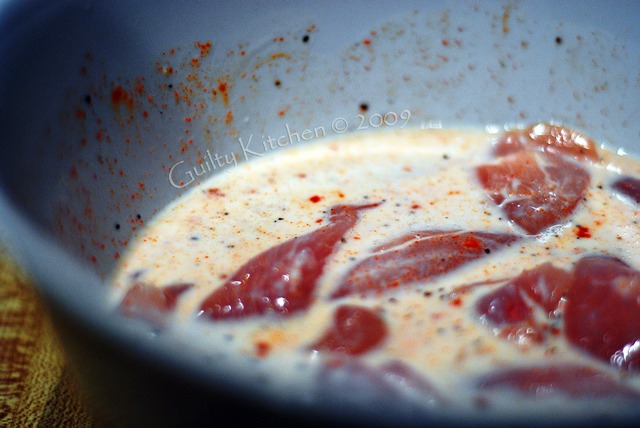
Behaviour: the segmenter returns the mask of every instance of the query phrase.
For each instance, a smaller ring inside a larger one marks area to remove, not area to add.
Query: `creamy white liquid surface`
[[[621,379],[621,374],[568,343],[562,334],[548,339],[543,345],[521,344],[498,338],[490,326],[484,323],[474,309],[478,298],[503,284],[477,286],[462,297],[460,306],[452,305],[452,290],[462,285],[517,276],[522,271],[551,260],[556,267],[569,269],[574,261],[589,253],[613,254],[640,268],[640,231],[637,207],[629,200],[615,195],[608,186],[621,172],[640,177],[640,163],[600,149],[601,162],[587,163],[592,184],[570,220],[533,239],[523,240],[426,283],[407,286],[376,296],[352,296],[332,301],[328,297],[348,268],[369,255],[372,247],[411,231],[452,229],[523,234],[486,195],[473,170],[482,163],[493,162],[491,143],[497,136],[481,130],[426,130],[414,129],[350,135],[284,150],[215,175],[164,209],[138,236],[113,277],[113,304],[117,306],[126,291],[136,280],[162,287],[178,283],[194,283],[194,287],[180,297],[176,312],[160,334],[169,336],[188,352],[201,352],[212,357],[213,364],[227,364],[233,370],[260,374],[265,388],[313,400],[315,376],[323,356],[306,348],[320,337],[330,324],[335,307],[348,303],[381,308],[389,333],[382,345],[358,358],[374,367],[390,360],[399,360],[422,373],[457,410],[477,412],[478,391],[469,386],[478,375],[504,367],[540,365],[569,362],[591,366]],[[360,211],[360,219],[335,249],[316,288],[315,301],[309,310],[287,317],[259,316],[237,320],[212,321],[198,316],[200,303],[254,255],[328,223],[327,211],[334,205],[382,202],[378,208]],[[488,409],[513,414],[537,403],[513,399],[512,394],[495,395]],[[572,412],[571,399],[543,404],[551,412]],[[591,239],[576,239],[575,225],[590,225]],[[622,381],[640,391],[640,377],[631,375]],[[268,352],[260,354],[259,347],[268,343]],[[598,411],[595,402],[586,411]]]

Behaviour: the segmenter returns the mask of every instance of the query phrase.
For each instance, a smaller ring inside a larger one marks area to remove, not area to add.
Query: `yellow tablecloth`
[[[33,288],[25,276],[10,259],[7,249],[0,242],[0,427],[91,427],[92,422],[88,412],[84,410],[72,370],[67,362],[47,314]]]

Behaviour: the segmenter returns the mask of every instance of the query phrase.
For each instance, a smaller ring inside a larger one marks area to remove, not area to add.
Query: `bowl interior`
[[[7,239],[51,303],[98,330],[146,354],[191,369],[200,376],[207,371],[198,358],[171,351],[171,345],[148,339],[147,332],[113,314],[108,302],[105,280],[137,234],[165,205],[215,174],[289,146],[349,132],[369,132],[381,127],[374,119],[390,114],[403,119],[396,127],[501,127],[551,120],[579,129],[608,148],[640,155],[640,53],[639,3],[631,1],[608,4],[601,2],[383,2],[378,4],[330,2],[171,2],[77,1],[57,3],[33,0],[0,4],[0,160],[0,210]],[[199,176],[193,170],[205,161],[209,166]],[[282,143],[268,145],[269,137]]]

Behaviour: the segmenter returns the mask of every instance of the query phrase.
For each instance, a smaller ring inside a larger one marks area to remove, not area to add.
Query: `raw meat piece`
[[[318,351],[327,351],[344,353],[350,355],[360,355],[378,346],[385,338],[387,334],[387,329],[384,321],[379,314],[368,308],[352,305],[344,305],[338,307],[335,312],[333,322],[329,328],[321,338],[314,344],[310,346],[310,349]]]
[[[604,256],[592,256],[581,259],[575,267],[574,282],[568,294],[565,312],[565,335],[571,343],[598,358],[620,368],[635,371],[640,370],[640,271],[633,269],[618,259]]]
[[[306,309],[312,303],[316,282],[323,272],[326,261],[333,252],[336,245],[351,228],[357,223],[359,210],[376,207],[378,203],[358,206],[348,205],[340,205],[332,207],[328,224],[308,234],[299,236],[265,251],[254,257],[233,274],[230,279],[207,297],[201,305],[201,316],[211,319],[237,318],[272,313],[284,316]]]
[[[356,294],[380,293],[420,281],[426,281],[434,277],[444,274],[469,262],[486,256],[520,239],[517,235],[507,234],[453,230],[455,231],[424,231],[407,234],[373,249],[373,255],[363,260],[350,270],[332,294],[331,299]]]

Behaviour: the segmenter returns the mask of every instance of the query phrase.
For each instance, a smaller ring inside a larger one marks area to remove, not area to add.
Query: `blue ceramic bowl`
[[[426,2],[270,2],[69,0],[0,1],[0,227],[8,244],[31,275],[52,312],[69,355],[80,374],[97,418],[108,426],[185,426],[192,422],[252,422],[273,425],[291,421],[326,420],[336,424],[422,423],[436,416],[408,414],[392,404],[384,408],[358,407],[335,410],[328,403],[304,401],[304,397],[268,395],[256,379],[222,370],[211,358],[175,345],[115,313],[109,303],[106,279],[138,229],[172,200],[198,184],[189,168],[208,155],[215,166],[206,177],[232,166],[230,153],[238,153],[240,163],[260,157],[268,151],[241,145],[252,136],[284,136],[299,140],[314,139],[312,131],[321,127],[329,133],[358,132],[360,110],[365,103],[370,115],[409,111],[411,127],[500,126],[552,120],[579,129],[609,148],[640,155],[640,3],[634,1]],[[447,422],[478,422],[450,416]],[[556,421],[553,415],[544,415],[536,421]],[[531,422],[525,414],[517,422]]]

